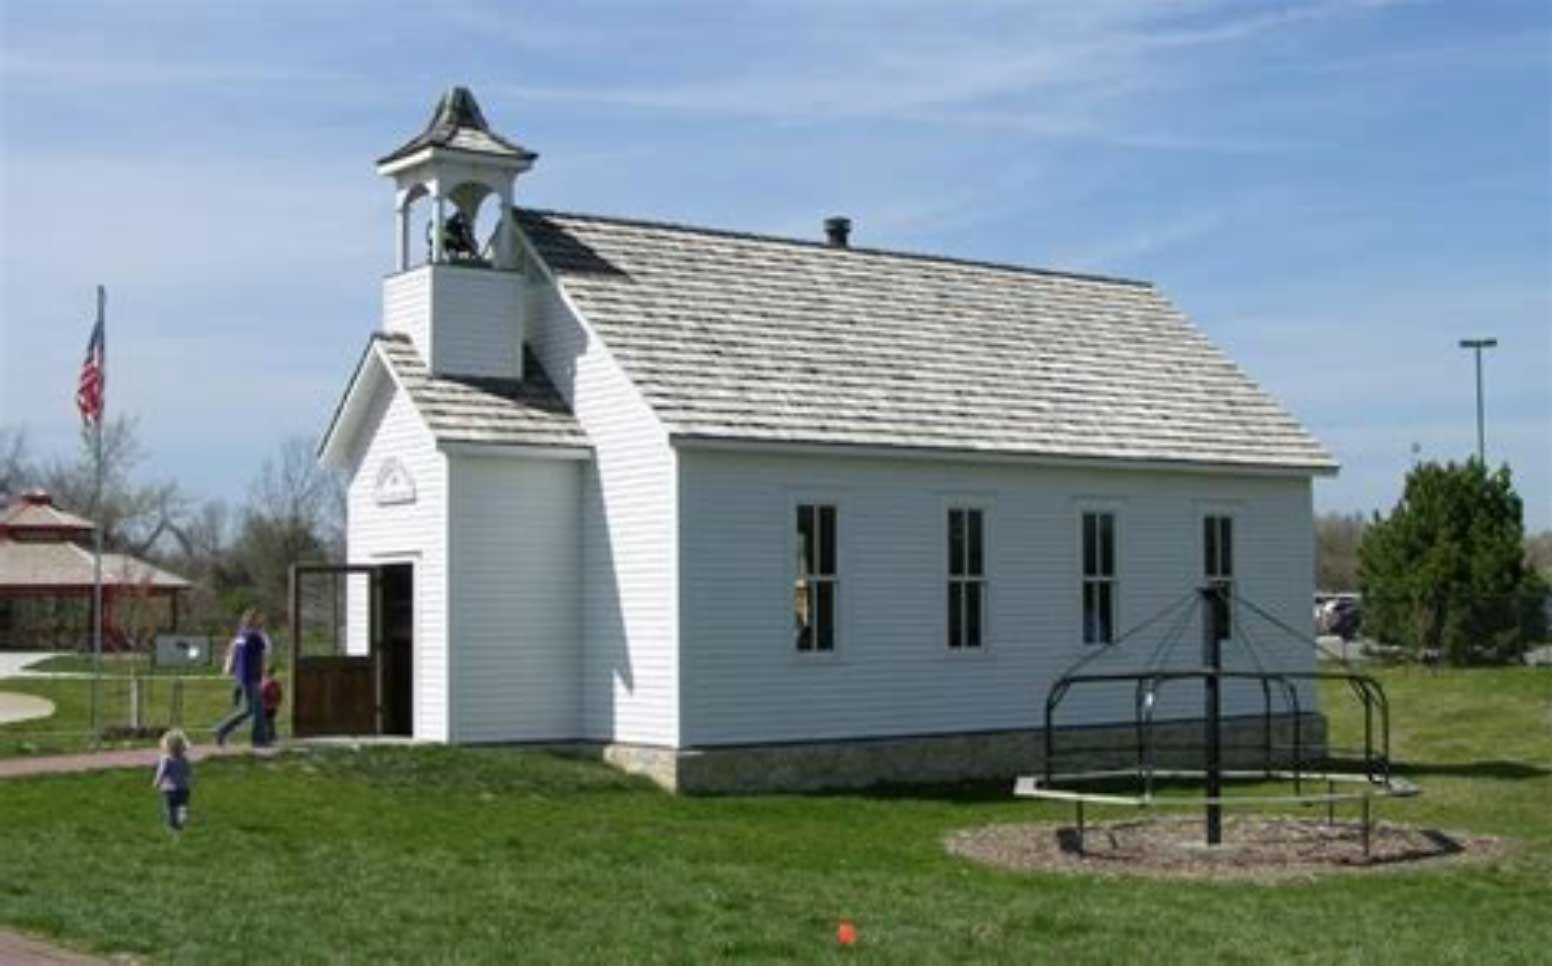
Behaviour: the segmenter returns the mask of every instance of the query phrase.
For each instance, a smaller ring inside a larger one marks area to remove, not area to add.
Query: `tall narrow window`
[[[1211,630],[1215,640],[1229,640],[1232,633],[1232,601],[1234,591],[1233,518],[1225,515],[1208,515],[1203,517],[1204,574],[1206,586],[1215,591],[1209,606]]]
[[[797,562],[794,589],[794,624],[796,649],[801,652],[829,652],[835,650],[839,587],[837,568],[836,535],[837,510],[833,505],[801,504],[796,509]]]
[[[1106,512],[1084,512],[1081,518],[1082,566],[1082,627],[1084,644],[1114,642],[1117,588],[1116,583],[1115,514]]]
[[[947,645],[954,650],[982,648],[985,624],[986,596],[984,559],[983,516],[982,509],[948,509],[947,544],[948,559],[947,614]]]

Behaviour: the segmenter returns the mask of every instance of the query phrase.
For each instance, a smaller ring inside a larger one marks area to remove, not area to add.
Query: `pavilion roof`
[[[23,493],[14,501],[0,508],[0,540],[8,535],[19,534],[56,535],[63,540],[75,534],[89,533],[95,529],[95,524],[90,520],[65,511],[55,506],[49,494],[40,489],[34,489]]]
[[[51,542],[13,541],[0,538],[0,593],[64,593],[91,589],[94,583],[94,562],[92,552],[69,541]],[[117,553],[102,553],[102,583],[105,588],[134,588],[161,592],[187,589],[191,586],[188,580],[131,556]]]

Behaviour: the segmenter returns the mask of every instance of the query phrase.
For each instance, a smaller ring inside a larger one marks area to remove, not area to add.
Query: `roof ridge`
[[[580,219],[627,226],[648,228],[813,248],[829,251],[989,269],[1151,289],[1156,286],[1148,280],[987,260],[894,249],[848,246],[838,248],[822,240],[792,237],[773,234],[630,217],[528,207],[515,207],[519,214]]]

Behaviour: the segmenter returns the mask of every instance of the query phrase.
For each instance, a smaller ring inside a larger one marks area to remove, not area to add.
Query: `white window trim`
[[[843,663],[848,650],[851,624],[849,617],[851,610],[849,584],[855,583],[854,578],[848,577],[846,548],[849,525],[848,501],[839,489],[805,489],[790,490],[787,494],[784,517],[785,585],[782,626],[788,629],[784,635],[784,646],[788,662],[801,665]],[[832,650],[812,649],[804,652],[796,647],[792,636],[793,596],[798,576],[796,562],[799,549],[795,525],[797,508],[803,505],[825,505],[834,507],[836,512],[835,553],[835,583],[839,589],[839,605],[836,609]]]
[[[1088,579],[1084,572],[1083,549],[1083,516],[1089,513],[1108,513],[1114,517],[1114,571],[1111,576],[1112,624],[1113,639],[1119,639],[1129,626],[1125,620],[1128,557],[1125,540],[1127,522],[1125,500],[1111,497],[1081,497],[1073,499],[1070,523],[1074,551],[1071,588],[1070,626],[1073,630],[1077,650],[1085,652],[1107,645],[1103,642],[1086,642],[1084,632],[1083,589]]]
[[[995,498],[983,493],[951,493],[942,495],[939,506],[937,535],[938,573],[937,591],[941,616],[935,647],[947,660],[973,660],[987,657],[994,649],[994,549],[993,531],[996,524]],[[949,620],[947,589],[950,581],[957,579],[951,575],[946,550],[950,510],[979,510],[982,515],[982,602],[981,645],[973,648],[948,646]]]

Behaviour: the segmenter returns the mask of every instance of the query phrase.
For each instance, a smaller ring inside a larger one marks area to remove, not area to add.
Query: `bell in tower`
[[[513,215],[513,188],[516,177],[530,168],[538,155],[492,131],[471,91],[457,86],[442,96],[426,129],[377,162],[377,171],[395,182],[396,268],[384,281],[384,330],[407,334],[434,375],[459,375],[521,379],[524,323],[521,312],[521,273],[517,272],[517,238]],[[425,263],[412,259],[412,209],[423,201],[428,209]],[[480,227],[482,205],[495,213]]]
[[[472,93],[465,87],[453,87],[441,98],[425,130],[377,162],[378,173],[396,180],[397,271],[410,268],[410,210],[421,197],[430,199],[431,215],[427,233],[428,261],[434,264],[452,262],[506,269],[513,268],[510,220],[514,179],[532,166],[538,155],[492,131]],[[490,194],[498,198],[497,219],[490,236],[482,242],[475,235],[476,218],[481,204]]]

